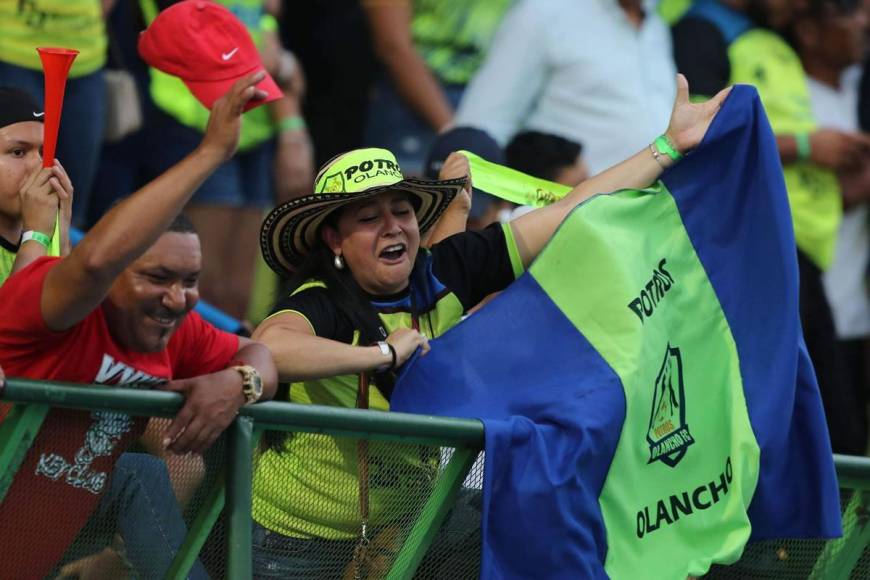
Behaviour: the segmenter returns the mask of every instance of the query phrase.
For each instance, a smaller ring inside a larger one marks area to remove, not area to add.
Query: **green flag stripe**
[[[608,538],[607,573],[613,578],[681,578],[705,573],[712,561],[725,563],[737,561],[751,532],[746,511],[754,492],[759,470],[759,449],[749,421],[734,339],[711,284],[682,223],[675,201],[662,183],[643,191],[628,190],[591,198],[572,213],[529,270],[545,291],[620,377],[625,391],[626,417],[600,500]]]

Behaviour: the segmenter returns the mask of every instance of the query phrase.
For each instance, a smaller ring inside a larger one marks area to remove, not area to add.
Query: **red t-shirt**
[[[0,507],[0,543],[3,555],[0,575],[4,578],[41,578],[50,572],[86,522],[108,485],[114,464],[121,452],[141,435],[148,419],[105,411],[81,411],[54,409],[48,415]],[[102,306],[68,331],[56,332],[48,329],[41,314],[40,297],[45,276],[60,259],[42,258],[8,279],[0,288],[0,363],[7,376],[70,382],[115,385],[130,383],[158,384],[168,380],[208,374],[226,368],[239,348],[237,336],[215,329],[194,312],[190,313],[172,337],[166,350],[158,353],[141,353],[128,350],[116,343],[110,335]]]

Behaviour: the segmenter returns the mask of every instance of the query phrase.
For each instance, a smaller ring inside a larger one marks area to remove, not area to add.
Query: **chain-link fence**
[[[100,445],[91,432],[105,433],[110,419],[129,415],[144,435],[113,459],[103,492],[65,541],[55,536],[64,513],[76,513],[72,504],[51,521],[38,521],[21,514],[22,534],[14,549],[3,545],[0,566],[1,579],[79,577],[98,578],[210,578],[427,579],[473,579],[479,577],[483,470],[483,427],[481,422],[280,403],[265,403],[247,408],[205,456],[155,456],[148,439],[158,438],[166,422],[180,408],[181,398],[175,393],[48,384],[10,379],[0,398],[16,405],[0,425],[0,501],[5,501],[13,481],[29,478],[27,458],[40,450],[33,446],[49,407],[75,409],[103,427],[89,429],[86,443],[70,458],[67,481],[93,481],[97,463],[82,467],[82,448],[96,456]],[[751,544],[738,564],[711,569],[708,578],[844,578],[870,578],[870,459],[837,457],[842,491],[844,537],[835,541],[785,539]],[[24,566],[40,542],[63,542],[61,552],[41,575]]]

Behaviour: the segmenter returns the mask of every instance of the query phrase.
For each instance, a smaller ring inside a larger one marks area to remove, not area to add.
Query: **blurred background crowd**
[[[666,127],[676,90],[676,72],[686,74],[694,97],[709,97],[736,81],[756,85],[776,133],[794,218],[802,285],[801,312],[807,343],[819,377],[835,451],[864,455],[868,439],[867,400],[870,387],[870,301],[868,295],[870,164],[870,76],[866,72],[870,0],[359,0],[284,2],[280,0],[214,0],[230,9],[247,27],[266,67],[285,92],[284,98],[247,113],[238,154],[206,181],[186,210],[202,239],[204,267],[200,283],[203,298],[234,317],[257,324],[276,299],[276,282],[258,257],[258,235],[263,213],[284,201],[310,193],[316,168],[340,152],[369,145],[393,150],[405,174],[435,178],[448,153],[460,148],[541,178],[572,186],[647,146]],[[186,156],[199,142],[209,115],[180,80],[148,67],[137,54],[137,35],[173,0],[6,0],[0,3],[0,85],[22,88],[42,100],[42,72],[34,46],[64,46],[79,49],[67,87],[57,157],[63,162],[75,187],[74,226],[86,230],[111,206]],[[475,191],[469,229],[510,218],[523,210]]]

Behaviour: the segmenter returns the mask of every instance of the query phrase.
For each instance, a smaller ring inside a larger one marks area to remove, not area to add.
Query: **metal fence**
[[[357,487],[340,484],[342,470],[350,465],[348,481],[355,480],[359,442],[364,440],[370,459],[393,481],[413,481],[414,490],[372,499],[373,535],[388,539],[379,561],[366,575],[371,578],[477,578],[479,567],[479,508],[482,468],[483,424],[478,421],[272,402],[242,408],[237,419],[207,456],[203,473],[174,472],[175,478],[196,481],[196,488],[184,511],[188,532],[165,577],[185,579],[194,566],[203,566],[210,576],[244,580],[252,576],[252,491],[254,471],[271,448],[291,453],[294,445],[317,452],[319,459],[300,468],[311,470],[311,477],[331,484],[331,497],[323,497],[315,490],[298,492],[294,505],[318,521],[330,522],[328,539],[319,545],[335,562],[334,577],[353,577],[348,568],[356,542],[353,531],[360,519]],[[751,544],[738,564],[715,568],[707,575],[712,578],[870,578],[870,459],[836,456],[843,508],[844,537],[832,541],[789,539]],[[0,502],[5,495],[51,407],[165,418],[173,417],[183,403],[180,395],[168,392],[75,385],[8,379],[0,400],[15,405],[0,426]],[[87,555],[97,544],[78,540],[65,556],[66,563]],[[260,486],[277,485],[284,489],[307,489],[304,479],[271,482],[259,478]],[[112,538],[114,530],[110,521],[107,535],[89,523],[81,534]],[[0,577],[5,577],[1,566],[15,556],[7,553],[0,562]]]

